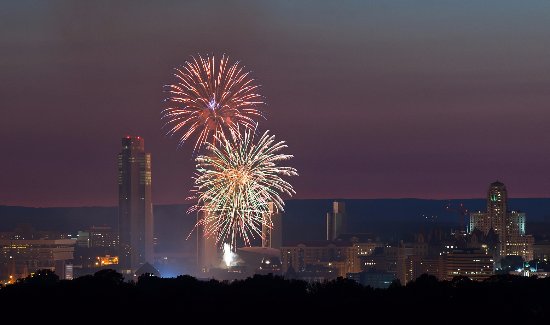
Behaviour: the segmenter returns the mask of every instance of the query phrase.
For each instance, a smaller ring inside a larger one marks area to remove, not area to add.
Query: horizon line
[[[387,200],[412,200],[435,201],[448,201],[471,200],[484,200],[488,199],[484,197],[458,198],[442,198],[444,199],[428,198],[402,197],[398,198],[344,198],[337,197],[333,198],[296,198],[285,200],[285,202],[292,201],[325,201],[329,200],[336,201],[357,201],[364,200],[362,201]],[[51,209],[60,208],[117,208],[119,205],[68,205],[62,206],[58,205],[46,206],[36,206],[14,205],[0,203],[0,207],[19,208]],[[163,206],[186,205],[191,205],[192,203],[179,202],[181,203],[153,203],[152,206]],[[510,197],[507,199],[550,199],[550,197]]]

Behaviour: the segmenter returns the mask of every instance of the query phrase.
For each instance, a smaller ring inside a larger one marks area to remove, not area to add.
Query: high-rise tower
[[[327,213],[326,219],[327,231],[327,240],[332,241],[336,239],[340,235],[346,232],[347,222],[345,207],[345,203],[340,201],[333,201],[333,211]]]
[[[153,216],[151,196],[151,154],[144,151],[144,139],[138,136],[127,136],[122,139],[122,150],[118,156],[119,213],[118,227],[119,239],[119,264],[121,271],[125,274],[131,274],[146,262],[153,264]]]
[[[506,225],[506,218],[508,202],[507,203],[508,198],[506,186],[502,182],[497,181],[490,184],[488,191],[487,198],[487,212],[491,221],[491,227],[498,233],[504,233],[500,237],[500,241],[505,241],[504,235],[505,235],[504,229]]]
[[[487,208],[486,212],[474,212],[470,214],[469,232],[471,233],[476,229],[481,231],[487,236],[492,229],[498,236],[498,255],[502,257],[510,255],[516,255],[521,256],[526,260],[532,259],[533,253],[533,246],[534,240],[532,236],[526,235],[525,228],[526,217],[525,213],[517,211],[509,211],[507,189],[503,183],[497,181],[490,184],[487,194]]]
[[[280,249],[282,245],[282,213],[278,212],[277,208],[273,202],[268,202],[269,209],[268,213],[272,223],[271,227],[266,224],[266,222],[262,222],[262,247],[267,247],[271,248]],[[264,216],[265,218],[269,216]]]

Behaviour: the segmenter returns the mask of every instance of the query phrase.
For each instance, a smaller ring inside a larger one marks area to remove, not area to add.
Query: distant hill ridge
[[[463,203],[470,211],[485,210],[485,199],[449,200],[407,199],[344,199],[349,217],[350,227],[361,228],[361,224],[368,224],[374,222],[422,222],[426,217],[437,216],[437,220],[444,223],[456,223],[459,217],[454,213],[444,210],[448,202],[455,204]],[[19,224],[29,224],[38,229],[47,230],[75,231],[91,225],[105,225],[116,226],[117,207],[75,207],[37,208],[6,206],[0,206],[0,231],[12,230]],[[312,228],[324,227],[324,220],[326,212],[330,211],[332,200],[326,199],[307,199],[303,200],[286,200],[286,212],[285,223],[289,222],[297,226],[301,224]],[[526,212],[528,222],[550,222],[550,198],[520,198],[510,200],[510,208]],[[195,217],[186,213],[188,205],[154,205],[155,224],[167,222],[177,222],[186,227],[192,227],[195,221]]]

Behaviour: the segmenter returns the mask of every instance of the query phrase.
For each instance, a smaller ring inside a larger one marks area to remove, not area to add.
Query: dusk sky
[[[268,129],[289,145],[287,152],[296,155],[290,162],[301,175],[291,180],[299,198],[463,198],[484,197],[489,183],[497,179],[505,183],[512,197],[550,197],[550,1],[488,1],[244,1],[240,2],[178,1],[17,1],[0,1],[0,204],[34,206],[117,205],[117,157],[124,134],[144,136],[146,150],[152,153],[153,201],[158,204],[183,203],[191,188],[194,163],[191,157],[193,141],[177,150],[177,139],[165,136],[160,119],[164,85],[173,82],[173,69],[195,54],[227,54],[243,63],[259,83],[268,104],[264,109],[268,120],[260,121],[260,130]]]

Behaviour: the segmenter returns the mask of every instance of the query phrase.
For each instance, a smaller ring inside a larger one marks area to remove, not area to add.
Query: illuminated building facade
[[[404,276],[400,276],[400,282],[405,283],[415,280],[420,276],[424,274],[432,275],[440,279],[446,279],[446,263],[445,256],[441,255],[435,256],[425,256],[413,255],[406,258],[406,270]]]
[[[493,274],[493,262],[492,253],[488,245],[484,243],[486,238],[478,239],[479,230],[472,235],[462,236],[458,238],[448,237],[436,227],[429,232],[416,234],[414,242],[401,242],[375,248],[372,254],[361,257],[361,266],[364,271],[374,271],[392,274],[403,284],[413,281],[424,274],[431,275],[441,280],[451,279],[457,275],[466,275],[477,280]],[[478,265],[484,266],[477,270]]]
[[[66,270],[67,262],[73,260],[74,246],[76,241],[71,239],[33,239],[29,240],[7,239],[0,239],[0,278],[7,278],[11,276],[14,278],[23,278],[40,269],[48,269],[54,271],[62,279],[66,278]]]
[[[110,248],[114,249],[118,247],[118,236],[117,232],[110,227],[106,226],[91,226],[88,230],[84,231],[79,231],[77,235],[77,247],[97,248],[101,247],[106,248]]]
[[[95,247],[114,248],[118,247],[118,234],[111,227],[105,226],[91,226],[88,231],[89,233],[90,247],[95,248]]]
[[[118,256],[114,256],[106,255],[104,256],[100,256],[96,257],[96,261],[95,265],[98,267],[102,267],[110,265],[117,265],[119,264],[119,260]]]
[[[143,264],[147,262],[153,263],[153,215],[151,197],[151,154],[144,151],[144,140],[140,137],[122,137],[122,150],[118,156],[119,211],[118,222],[120,269],[124,274],[132,274]],[[92,235],[89,240],[94,240]]]
[[[375,246],[381,246],[374,243],[363,243],[347,241],[337,241],[333,242],[321,241],[316,242],[305,242],[290,246],[283,246],[281,249],[281,261],[283,274],[291,268],[298,273],[307,271],[309,269],[316,268],[320,269],[325,268],[331,271],[337,276],[345,277],[349,273],[356,273],[361,271],[361,256],[373,251]]]
[[[366,271],[370,270],[374,270],[384,272],[388,272],[393,274],[397,276],[397,263],[399,251],[398,247],[389,245],[385,245],[384,247],[380,247],[375,249],[370,255],[365,255],[360,257],[361,263],[361,269]]]
[[[90,243],[89,232],[83,231],[78,231],[76,241],[76,245],[77,247],[88,248],[90,247]]]
[[[266,274],[280,275],[281,273],[281,263],[279,258],[275,257],[269,257],[267,256],[263,258],[262,259],[261,263],[255,273],[257,274],[261,274],[268,275]]]
[[[487,208],[486,212],[475,212],[470,214],[469,231],[470,235],[476,228],[486,235],[492,230],[498,235],[499,242],[498,247],[498,255],[501,257],[512,255],[522,256],[524,260],[528,261],[533,259],[533,251],[534,237],[525,234],[525,230],[526,218],[525,213],[508,210],[508,197],[507,190],[504,184],[498,181],[490,184],[487,196]]]
[[[492,275],[494,262],[493,257],[482,250],[472,249],[458,249],[450,252],[445,256],[446,266],[446,277],[443,279],[451,280],[456,276],[466,276],[473,280],[481,281],[486,279]]]
[[[331,241],[336,240],[341,234],[346,233],[347,227],[347,218],[346,214],[345,203],[340,201],[333,201],[333,207],[332,212],[328,212],[326,216],[326,227],[327,233],[326,240]]]
[[[480,249],[462,249],[452,248],[447,251],[443,250],[441,254],[424,256],[413,254],[406,257],[404,268],[402,273],[398,272],[396,275],[402,283],[407,283],[415,280],[422,275],[426,274],[434,276],[440,280],[451,280],[456,276],[466,276],[473,280],[483,280],[493,275],[494,261],[492,255],[488,254],[486,250]]]

